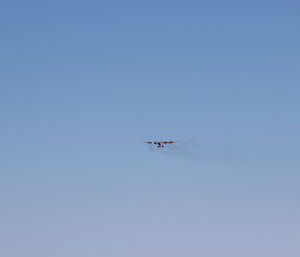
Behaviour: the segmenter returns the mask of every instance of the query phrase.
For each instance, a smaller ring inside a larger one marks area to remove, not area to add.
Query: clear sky
[[[299,156],[300,106],[300,1],[231,1],[63,1],[9,1],[3,0],[0,9],[0,248],[0,255],[7,257],[120,257],[182,257],[242,257],[300,257],[300,160]],[[141,141],[161,138],[180,140],[193,148],[192,153],[166,154],[161,151],[150,151]]]

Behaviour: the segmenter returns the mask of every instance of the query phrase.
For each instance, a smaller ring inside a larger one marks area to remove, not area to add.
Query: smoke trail
[[[216,162],[220,162],[241,161],[241,158],[236,154],[229,150],[231,148],[221,144],[215,145],[202,142],[200,144],[196,139],[191,139],[191,140],[179,142],[175,144],[171,145],[166,145],[162,148],[159,148],[159,152],[173,157],[178,158],[195,161]]]

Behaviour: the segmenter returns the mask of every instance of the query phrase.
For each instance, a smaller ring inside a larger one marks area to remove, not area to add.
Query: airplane
[[[155,145],[159,148],[163,147],[168,144],[173,144],[179,141],[174,141],[170,140],[168,141],[151,141],[143,142],[148,144],[151,145]]]

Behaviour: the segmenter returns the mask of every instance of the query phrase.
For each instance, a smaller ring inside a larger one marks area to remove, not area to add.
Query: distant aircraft
[[[150,145],[155,145],[159,148],[163,147],[168,144],[173,144],[179,141],[174,141],[171,140],[167,141],[151,141],[143,142]]]

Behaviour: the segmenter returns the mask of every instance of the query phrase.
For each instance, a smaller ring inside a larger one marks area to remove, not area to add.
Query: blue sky
[[[300,66],[300,28],[299,3],[295,1],[125,1],[67,1],[2,1],[0,13],[0,131],[1,135],[0,154],[0,255],[10,257],[35,257],[86,256],[125,257],[176,256],[239,257],[280,256],[298,257],[300,253],[299,240],[300,160],[299,156]],[[189,150],[173,154],[149,150],[141,141],[161,138],[177,139],[187,143]]]

